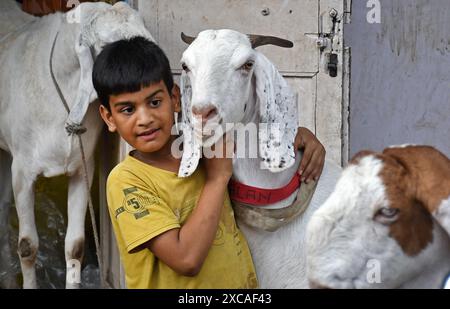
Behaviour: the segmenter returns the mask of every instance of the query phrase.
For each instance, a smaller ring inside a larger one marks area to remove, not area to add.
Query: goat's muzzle
[[[208,106],[198,107],[192,107],[192,112],[194,116],[194,117],[202,119],[201,120],[201,122],[203,126],[205,125],[208,120],[218,115],[217,108],[212,105],[206,105]]]

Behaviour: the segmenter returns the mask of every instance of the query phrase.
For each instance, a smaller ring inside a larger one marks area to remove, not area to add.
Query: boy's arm
[[[311,131],[303,127],[299,127],[295,139],[294,145],[296,149],[303,149],[303,156],[299,168],[299,172],[302,177],[302,181],[304,181],[307,183],[311,180],[318,180],[322,172],[324,164],[326,151],[324,147]]]
[[[182,227],[178,229],[172,229],[154,238],[148,242],[147,248],[151,250],[158,258],[179,274],[187,276],[195,276],[200,270],[215,237],[224,202],[225,191],[227,187],[228,180],[224,179],[219,179],[216,181],[210,181],[206,182],[196,207]]]
[[[145,246],[153,252],[153,254],[175,271],[180,274],[187,276],[195,276],[200,270],[212,244],[216,234],[224,203],[225,193],[227,189],[227,185],[232,173],[232,160],[229,158],[212,158],[204,161],[206,169],[206,181],[199,199],[197,206],[190,215],[184,225],[180,228],[170,230],[157,236],[146,243]]]

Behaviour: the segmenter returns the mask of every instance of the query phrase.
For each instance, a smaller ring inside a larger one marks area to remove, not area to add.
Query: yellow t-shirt
[[[172,229],[181,227],[197,204],[201,192],[205,182],[205,170],[200,166],[191,177],[179,178],[175,173],[154,167],[138,160],[129,155],[110,172],[107,183],[107,198],[109,211],[120,253],[121,259],[125,269],[127,288],[256,288],[258,284],[248,245],[240,230],[236,226],[233,210],[227,192],[216,237],[199,274],[194,277],[189,277],[178,274],[160,260],[147,248],[133,253],[129,252],[158,235]]]

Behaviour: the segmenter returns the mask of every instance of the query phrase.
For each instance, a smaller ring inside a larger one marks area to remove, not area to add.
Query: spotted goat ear
[[[183,152],[180,166],[178,174],[179,177],[189,177],[196,169],[200,160],[201,146],[194,133],[193,125],[191,121],[192,117],[191,112],[191,106],[192,90],[189,77],[183,71],[180,79],[182,114],[182,120],[180,124],[180,127],[183,133]]]
[[[272,172],[280,172],[292,166],[295,161],[295,155],[294,142],[298,124],[298,116],[297,97],[293,93],[285,80],[271,62],[262,54],[257,51],[257,58],[255,64],[256,92],[257,96],[257,106],[259,106],[260,120],[261,121],[259,133],[259,149],[264,165]]]

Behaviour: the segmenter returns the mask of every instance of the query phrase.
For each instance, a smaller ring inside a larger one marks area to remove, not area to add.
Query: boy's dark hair
[[[146,87],[153,83],[157,83],[163,80],[170,95],[173,85],[173,79],[168,59],[160,47],[154,43],[143,37],[134,37],[134,38],[117,41],[106,45],[96,59],[93,68],[93,84],[101,104],[109,110],[109,96],[123,93],[140,91],[142,87]]]

